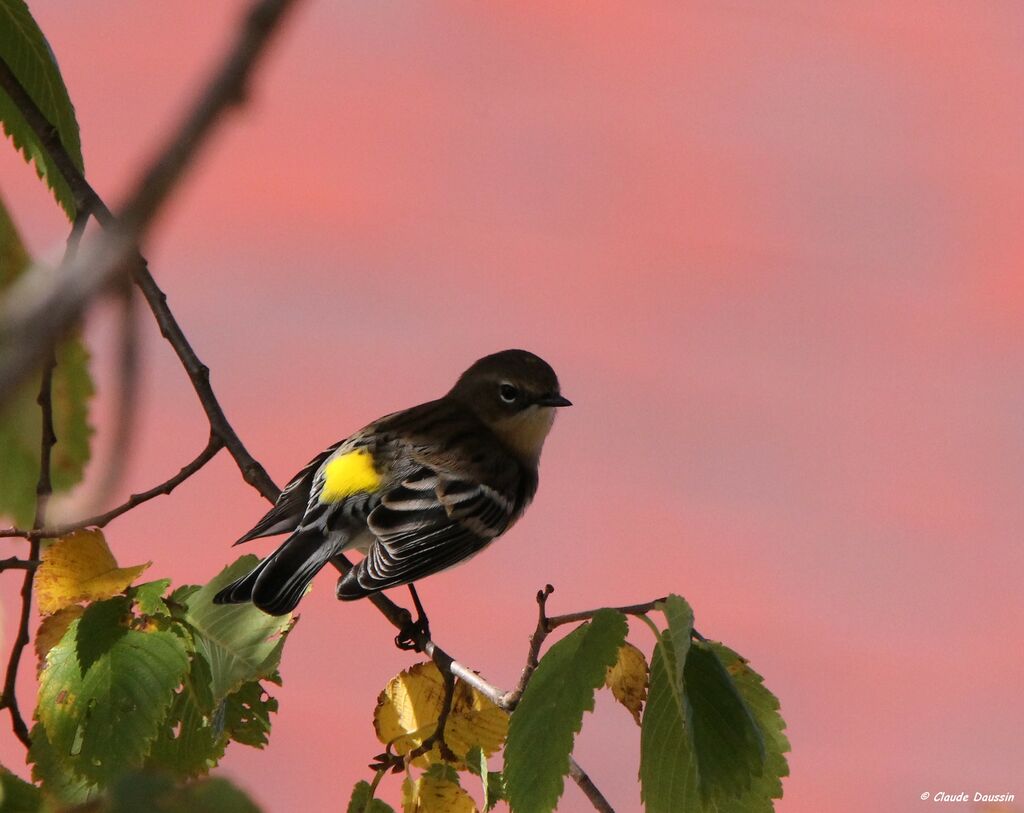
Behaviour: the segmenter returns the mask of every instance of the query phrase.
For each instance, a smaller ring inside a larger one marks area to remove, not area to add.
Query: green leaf
[[[788,765],[784,754],[790,750],[790,745],[784,733],[785,723],[779,713],[780,702],[764,685],[762,677],[748,665],[747,661],[729,648],[718,642],[707,642],[718,656],[753,716],[765,745],[766,757],[762,774],[754,780],[749,791],[738,799],[721,804],[719,809],[724,813],[770,813],[774,808],[772,799],[781,798],[783,793],[781,778],[789,775]]]
[[[354,787],[345,813],[395,813],[394,809],[384,802],[373,797],[373,788],[370,783],[360,780]]]
[[[228,696],[224,702],[224,731],[231,740],[259,749],[263,748],[269,743],[270,721],[270,714],[278,711],[278,701],[269,694],[261,683],[253,681],[245,684],[237,691]]]
[[[499,771],[488,771],[485,789],[485,811],[489,811],[494,809],[498,802],[507,800],[507,792],[503,773]]]
[[[40,723],[36,723],[30,733],[32,744],[29,750],[28,759],[32,764],[32,778],[41,785],[46,794],[65,804],[81,804],[98,796],[99,788],[93,783],[77,775],[74,770],[62,764],[48,738],[44,726]]]
[[[163,597],[171,583],[171,579],[162,579],[137,585],[132,590],[133,597],[140,612],[148,616],[167,615],[169,611]]]
[[[94,602],[86,608],[78,623],[75,644],[75,648],[81,672],[86,673],[97,660],[108,652],[128,631],[126,624],[129,610],[128,601],[122,597],[116,597],[109,600]]]
[[[41,790],[36,786],[23,780],[0,765],[0,810],[4,813],[37,813],[43,808],[43,796]]]
[[[55,127],[61,142],[77,168],[82,171],[83,163],[78,124],[69,96],[50,46],[22,0],[0,0],[0,54],[51,125]],[[28,161],[34,162],[38,176],[44,179],[71,220],[75,215],[75,203],[70,188],[44,149],[41,143],[7,93],[0,89],[0,120],[6,133]]]
[[[651,659],[649,695],[642,719],[640,772],[641,792],[645,813],[674,813],[704,810],[698,784],[696,759],[690,735],[692,713],[680,679],[673,637],[669,631],[663,631]]]
[[[663,632],[651,662],[650,696],[644,712],[641,736],[641,790],[647,813],[670,811],[713,811],[717,813],[764,813],[773,809],[771,799],[781,795],[779,777],[787,771],[782,752],[788,748],[777,713],[778,703],[763,687],[759,678],[731,650],[709,642],[692,643],[681,635],[692,618],[667,611],[670,629]],[[678,664],[677,641],[686,649],[686,659],[681,670]]]
[[[607,668],[616,662],[618,649],[625,639],[627,628],[625,616],[617,610],[604,609],[595,614],[592,621],[581,626],[550,648],[537,667],[518,706],[511,718],[505,751],[504,776],[511,810],[538,813],[553,810],[562,793],[575,735],[581,728],[583,712],[593,710],[595,690],[604,683]]]
[[[80,481],[90,453],[90,440],[93,431],[88,421],[89,402],[94,390],[88,367],[88,353],[79,338],[71,337],[58,344],[55,350],[57,364],[52,377],[52,396],[54,428],[57,441],[51,453],[51,477],[54,490],[59,492],[68,490]],[[41,411],[36,401],[41,380],[38,372],[20,386],[0,411],[0,507],[0,514],[9,516],[17,526],[28,527],[34,517],[39,465],[41,429]],[[27,268],[29,261],[27,253],[1,199],[0,201],[0,295]],[[0,21],[4,18],[3,3],[9,0],[0,0]]]
[[[224,570],[209,583],[188,597],[186,620],[194,627],[196,649],[205,657],[211,668],[211,691],[215,704],[250,681],[268,678],[277,671],[286,635],[293,625],[292,615],[272,616],[264,613],[251,604],[214,605],[211,598],[224,586],[251,571],[260,560],[255,555],[245,555]]]
[[[202,587],[199,585],[181,585],[173,591],[167,600],[172,603],[180,605],[184,607],[191,596],[198,592]]]
[[[703,799],[736,799],[750,788],[753,778],[760,777],[765,758],[764,743],[752,716],[728,673],[713,649],[703,642],[696,642],[691,645],[684,669],[685,689],[691,708],[692,740],[697,760],[697,771]]]
[[[151,773],[138,773],[122,777],[111,790],[109,800],[103,809],[108,813],[137,813],[141,811],[159,811],[163,813],[259,813],[259,809],[247,795],[227,780],[219,778],[207,779],[178,786],[169,776]]]
[[[178,778],[196,777],[205,774],[217,764],[224,754],[227,738],[220,727],[214,724],[212,717],[212,704],[209,692],[209,668],[202,656],[196,655],[191,659],[191,667],[182,687],[175,695],[169,712],[162,724],[146,762],[146,767],[166,770]]]
[[[505,800],[504,783],[504,778],[501,772],[487,770],[487,756],[479,746],[474,746],[468,752],[465,758],[466,765],[471,773],[481,778],[481,782],[483,794],[483,807],[486,812],[493,809],[499,801]]]
[[[694,619],[694,613],[688,602],[683,598],[675,594],[671,594],[656,606],[665,616],[671,641],[675,655],[675,676],[678,684],[682,687],[684,680],[683,671],[692,638]]]
[[[141,766],[173,701],[175,691],[187,673],[189,664],[185,648],[179,636],[167,631],[140,632],[131,629],[119,632],[121,618],[128,610],[128,599],[120,597],[94,604],[82,618],[73,622],[61,642],[49,652],[46,667],[41,674],[37,713],[60,764],[82,778],[104,785],[121,773]]]

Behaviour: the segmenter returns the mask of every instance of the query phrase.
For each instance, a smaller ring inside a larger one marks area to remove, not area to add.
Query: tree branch
[[[573,756],[569,755],[569,774],[595,808],[602,813],[614,813],[614,810]]]
[[[104,527],[112,520],[141,504],[161,495],[168,495],[179,485],[206,465],[223,446],[223,440],[212,434],[205,448],[193,459],[167,480],[145,491],[133,494],[122,504],[101,514],[67,524],[25,530],[13,528],[0,529],[0,537],[22,537],[27,539],[50,538],[60,537],[85,527]]]

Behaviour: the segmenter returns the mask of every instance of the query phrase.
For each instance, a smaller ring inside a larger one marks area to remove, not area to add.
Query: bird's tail
[[[273,615],[284,615],[295,608],[313,577],[319,572],[339,548],[338,542],[325,537],[320,529],[297,530],[275,551],[246,576],[230,584],[217,593],[213,600],[214,604],[232,604],[250,601],[266,613]]]

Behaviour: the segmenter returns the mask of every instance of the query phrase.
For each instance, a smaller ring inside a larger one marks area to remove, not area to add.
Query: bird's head
[[[539,458],[543,443],[552,425],[556,408],[572,405],[570,401],[562,396],[556,374],[547,362],[532,353],[522,350],[506,350],[481,358],[462,374],[448,395],[467,405],[498,437],[505,446],[524,461],[535,464]]]

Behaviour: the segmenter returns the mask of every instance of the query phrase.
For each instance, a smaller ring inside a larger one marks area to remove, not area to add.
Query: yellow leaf
[[[40,612],[47,616],[73,603],[106,599],[120,593],[148,567],[151,562],[128,568],[119,568],[99,529],[86,529],[74,532],[57,540],[42,553],[42,561],[34,576]]]
[[[38,659],[38,666],[40,670],[44,664],[46,656],[51,649],[58,644],[72,622],[83,614],[84,608],[79,605],[70,605],[43,619],[36,632],[34,644]]]
[[[444,698],[444,683],[440,672],[432,660],[415,665],[392,679],[379,696],[374,715],[375,730],[380,741],[385,744],[392,743],[396,753],[403,755],[416,748],[434,733]],[[508,714],[462,681],[456,681],[452,705],[445,728],[445,742],[453,753],[462,758],[474,746],[479,746],[487,756],[501,748],[508,729]],[[442,761],[439,748],[436,744],[431,751],[412,762],[422,767]],[[454,765],[459,770],[466,768],[461,761]]]
[[[631,712],[638,726],[641,722],[641,711],[647,696],[648,682],[648,665],[642,652],[627,642],[620,647],[617,661],[613,666],[608,668],[605,683],[612,691],[615,698]]]
[[[414,781],[407,777],[403,783],[403,813],[478,813],[478,809],[474,801],[465,790],[452,781],[429,775],[425,775]]]

